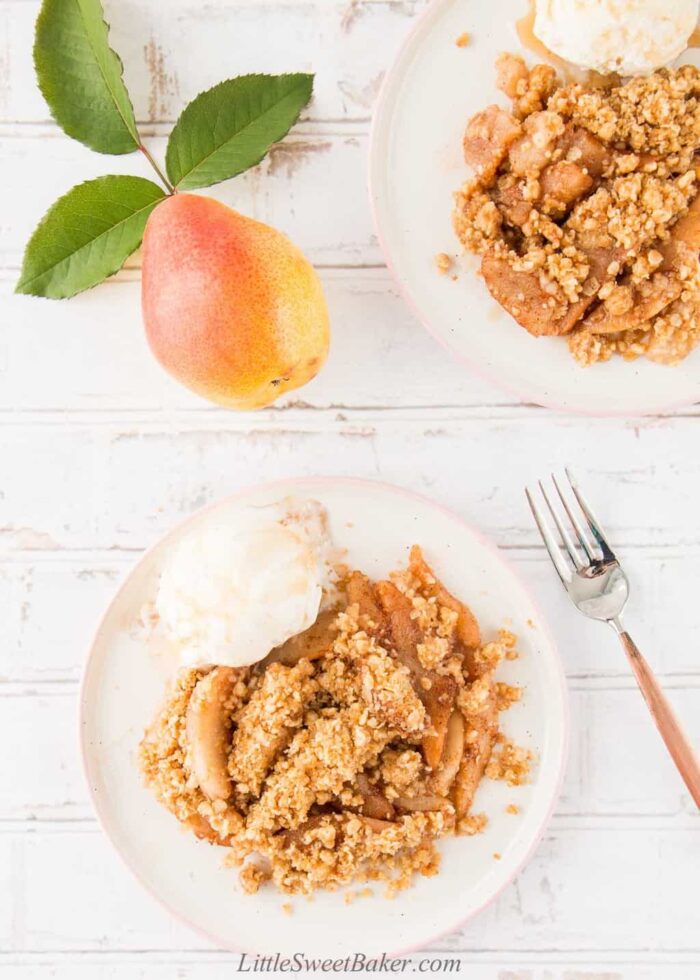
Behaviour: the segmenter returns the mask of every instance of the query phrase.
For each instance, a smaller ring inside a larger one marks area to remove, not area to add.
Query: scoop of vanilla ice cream
[[[249,508],[242,518],[232,523],[209,523],[185,536],[164,563],[155,603],[156,611],[168,638],[177,646],[183,666],[223,665],[237,667],[258,662],[277,646],[311,626],[317,618],[324,592],[332,588],[330,560],[331,546],[324,509],[316,501],[287,502],[272,508]]]
[[[626,75],[648,72],[667,64],[684,51],[698,20],[699,0],[536,0],[534,34],[555,54],[576,65],[603,73],[615,72]]]

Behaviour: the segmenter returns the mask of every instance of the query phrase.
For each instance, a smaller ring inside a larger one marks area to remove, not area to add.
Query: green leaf
[[[55,119],[68,135],[101,153],[118,154],[133,152],[140,144],[132,105],[122,77],[123,64],[108,44],[108,26],[105,21],[100,0],[44,0],[36,25],[34,52],[35,68],[40,89]]]
[[[181,190],[205,187],[232,177],[259,163],[272,144],[282,139],[296,121],[312,95],[313,75],[300,73],[281,75],[246,75],[227,80],[198,96],[184,109],[171,134],[167,147],[166,168],[170,180]]]
[[[58,299],[68,297],[97,284],[118,270],[141,243],[147,220],[154,207],[167,196],[158,185],[144,178],[112,175],[91,180],[74,187],[51,207],[35,230],[26,248],[21,275],[15,292]]]

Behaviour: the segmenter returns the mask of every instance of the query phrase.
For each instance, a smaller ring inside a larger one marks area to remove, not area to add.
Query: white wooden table
[[[635,581],[628,621],[697,742],[700,738],[700,651],[698,647],[700,428],[697,409],[645,420],[590,420],[558,415],[517,401],[471,376],[438,347],[406,309],[382,261],[366,201],[365,172],[371,109],[384,71],[427,0],[106,0],[106,10],[148,144],[157,156],[179,108],[202,88],[242,71],[316,70],[316,99],[295,132],[258,170],[215,189],[216,196],[288,232],[318,266],[328,292],[334,331],[331,359],[319,379],[272,410],[245,416],[214,410],[163,375],[146,350],[139,314],[138,261],[106,285],[71,301],[56,303],[12,296],[24,242],[45,208],[64,190],[83,179],[109,172],[149,173],[140,157],[99,157],[66,138],[51,121],[33,80],[30,45],[39,0],[0,0],[0,744],[0,976],[5,980],[123,978],[212,980],[235,972],[237,957],[217,951],[174,922],[133,882],[96,826],[79,769],[76,724],[76,690],[91,631],[115,587],[142,551],[183,515],[246,484],[281,476],[321,473],[372,477],[422,491],[466,517],[497,541],[535,591],[552,623],[569,678],[574,727],[568,775],[556,815],[533,860],[513,885],[479,918],[429,952],[456,956],[469,980],[695,980],[700,975],[699,818],[656,735],[612,634],[574,616],[553,577],[524,504],[523,483],[571,461],[585,477]]]

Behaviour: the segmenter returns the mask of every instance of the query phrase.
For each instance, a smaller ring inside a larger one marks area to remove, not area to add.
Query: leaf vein
[[[70,253],[61,257],[28,279],[21,279],[19,285],[23,287],[30,287],[39,280],[51,274],[62,265],[67,263],[69,265],[76,260],[79,254],[86,249],[95,246],[104,250],[108,244],[106,237],[111,230],[124,235],[126,224],[134,218],[138,217],[146,211],[153,208],[159,201],[158,197],[137,209],[132,211],[118,222],[91,238],[85,241]]]
[[[93,53],[97,65],[103,78],[105,85],[113,100],[116,109],[122,119],[127,131],[132,137],[136,145],[138,145],[138,133],[132,130],[129,122],[124,115],[116,93],[113,89],[101,63],[96,50],[93,45],[92,40],[87,29],[87,24],[84,17],[82,5],[79,0],[74,0],[80,12],[81,17],[86,27],[86,34],[89,46]],[[107,58],[111,54],[119,61],[117,56],[107,43]],[[102,22],[108,33],[108,27],[104,20]]]

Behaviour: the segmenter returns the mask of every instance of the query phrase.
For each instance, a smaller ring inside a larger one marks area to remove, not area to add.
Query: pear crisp
[[[529,70],[522,58],[506,53],[497,59],[497,86],[513,103],[510,111],[493,104],[475,115],[468,124],[463,143],[465,160],[476,171],[455,196],[453,224],[465,251],[481,255],[481,275],[494,299],[533,336],[566,336],[571,354],[583,366],[619,355],[628,360],[643,356],[659,364],[674,365],[690,354],[700,339],[700,196],[700,70],[690,65],[633,78],[624,84],[614,75],[600,88],[578,82],[562,86],[553,67],[540,64]]]
[[[479,833],[486,827],[487,815],[471,813],[472,801],[484,774],[517,785],[526,781],[533,756],[510,743],[499,731],[499,715],[519,699],[521,690],[494,679],[499,664],[513,652],[516,638],[503,630],[492,642],[484,642],[475,615],[439,581],[415,545],[407,569],[375,583],[358,571],[348,572],[339,586],[339,605],[320,614],[315,624],[250,667],[194,667],[181,669],[165,704],[140,743],[140,764],[146,783],[165,807],[195,836],[227,848],[226,864],[237,865],[243,890],[252,894],[268,881],[288,895],[335,888],[350,882],[385,881],[390,894],[409,885],[415,874],[435,875],[440,867],[436,842],[445,835]]]

